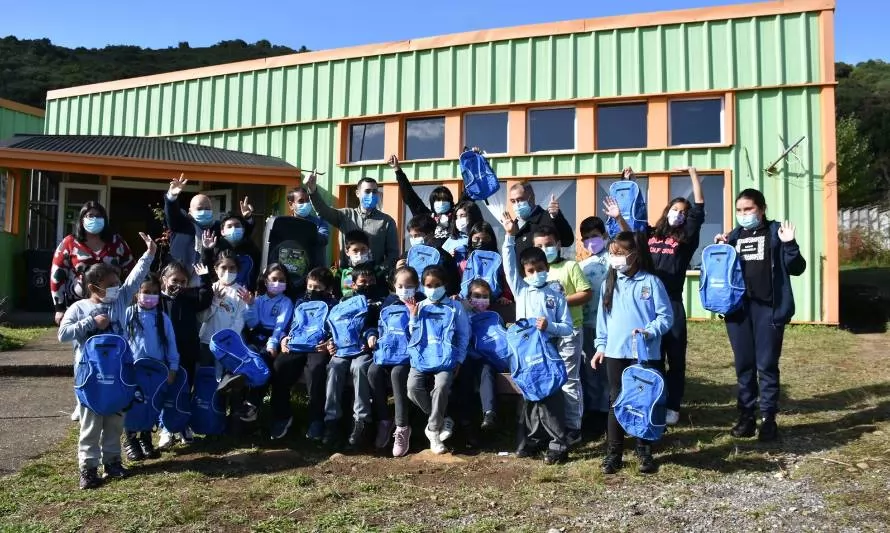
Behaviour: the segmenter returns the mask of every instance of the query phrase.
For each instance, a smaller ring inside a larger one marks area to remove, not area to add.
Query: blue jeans
[[[768,416],[777,414],[780,391],[780,378],[779,363],[782,347],[785,326],[774,324],[772,306],[752,301],[746,299],[744,306],[741,310],[725,317],[726,328],[734,355],[738,386],[738,408],[745,412],[754,412],[758,403],[762,415]]]
[[[594,412],[607,413],[609,409],[609,382],[604,362],[596,369],[591,368],[591,361],[596,352],[595,342],[596,332],[594,326],[583,326],[583,348],[584,356],[581,371],[582,390],[584,399],[584,406],[585,412]]]
[[[368,370],[373,358],[369,354],[363,354],[354,358],[347,359],[336,356],[332,357],[327,367],[327,381],[325,405],[325,422],[338,421],[342,416],[342,397],[346,383],[347,375],[351,373],[354,391],[353,416],[356,421],[370,422],[372,418],[370,385],[368,375]]]
[[[557,346],[558,351],[565,364],[568,378],[562,389],[564,397],[564,403],[565,413],[564,418],[566,431],[580,430],[583,410],[583,404],[580,374],[580,367],[583,363],[582,346],[582,331],[575,329],[572,335],[559,338]]]

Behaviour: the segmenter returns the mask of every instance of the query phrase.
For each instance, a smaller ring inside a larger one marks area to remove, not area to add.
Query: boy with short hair
[[[359,267],[370,269],[375,277],[375,285],[384,286],[387,272],[384,266],[374,264],[374,259],[371,253],[369,236],[361,230],[351,230],[344,235],[345,251],[350,266],[335,271],[335,276],[338,281],[335,295],[345,299],[353,295],[354,276],[353,272]]]
[[[425,245],[437,250],[440,255],[439,265],[444,269],[448,279],[446,286],[446,296],[453,296],[460,293],[460,286],[461,276],[453,256],[439,245],[435,234],[437,225],[433,218],[427,214],[421,214],[411,218],[407,227],[410,246]],[[407,261],[408,249],[398,262],[396,267],[408,266]],[[422,276],[424,272],[417,272],[418,276]]]

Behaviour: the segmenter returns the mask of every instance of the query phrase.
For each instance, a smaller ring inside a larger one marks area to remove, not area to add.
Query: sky
[[[296,49],[303,45],[315,50],[409,39],[480,29],[623,14],[730,4],[747,2],[734,0],[545,0],[449,0],[437,3],[405,0],[340,1],[266,0],[251,2],[228,0],[153,0],[142,2],[115,0],[44,0],[38,3],[0,0],[0,36],[13,35],[20,38],[48,38],[56,44],[72,47],[102,47],[109,44],[123,44],[162,49],[186,40],[193,46],[207,46],[223,40],[241,39],[251,43],[263,39]],[[890,60],[890,39],[883,38],[890,12],[890,2],[871,0],[837,0],[836,25],[836,59],[850,63],[871,59]]]

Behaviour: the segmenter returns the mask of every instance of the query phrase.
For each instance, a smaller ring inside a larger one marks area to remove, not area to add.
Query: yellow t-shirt
[[[557,281],[562,286],[564,294],[567,297],[579,292],[590,290],[591,287],[586,277],[577,262],[568,260],[564,260],[549,265],[549,269],[548,282]],[[577,329],[582,328],[584,305],[573,305],[568,308],[573,321],[573,326]]]

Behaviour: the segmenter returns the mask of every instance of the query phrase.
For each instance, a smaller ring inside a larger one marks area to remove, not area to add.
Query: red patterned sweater
[[[56,311],[64,311],[72,303],[85,297],[86,293],[82,285],[82,277],[88,268],[94,264],[102,262],[121,268],[120,278],[124,280],[135,262],[130,249],[127,244],[119,235],[115,234],[110,241],[101,249],[97,251],[92,250],[84,243],[77,241],[73,235],[66,236],[56,249],[52,263],[50,279],[50,288]]]

